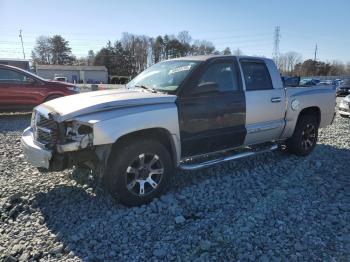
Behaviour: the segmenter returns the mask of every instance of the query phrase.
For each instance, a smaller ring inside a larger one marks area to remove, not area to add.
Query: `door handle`
[[[271,102],[274,103],[278,103],[282,101],[281,97],[273,97],[275,98],[271,98]]]

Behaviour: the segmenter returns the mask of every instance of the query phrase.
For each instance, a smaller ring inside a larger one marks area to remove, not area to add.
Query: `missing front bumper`
[[[28,126],[28,128],[24,130],[21,140],[21,145],[26,158],[29,163],[41,170],[50,171],[61,171],[81,163],[91,163],[91,166],[95,166],[99,164],[100,160],[98,156],[99,156],[104,160],[109,155],[110,146],[107,145],[94,148],[85,148],[81,149],[82,145],[84,146],[87,142],[87,138],[81,142],[75,142],[57,146],[57,150],[53,151],[45,149],[34,143],[33,132],[32,128]]]

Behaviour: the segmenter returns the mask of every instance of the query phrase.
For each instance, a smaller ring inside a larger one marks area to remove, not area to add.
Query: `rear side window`
[[[236,68],[234,67],[233,63],[227,62],[218,62],[220,63],[215,63],[209,66],[201,77],[198,83],[199,85],[207,83],[216,83],[220,92],[232,91],[236,91],[239,90],[238,80]]]
[[[0,69],[0,81],[4,81],[9,79],[9,77],[8,70],[2,69]]]
[[[27,79],[26,75],[10,70],[4,69],[0,69],[0,82],[23,82],[27,81]]]
[[[266,90],[273,89],[271,78],[268,70],[264,62],[258,62],[248,61],[250,62],[243,61],[245,62],[241,62],[242,69],[243,71],[246,88],[247,91],[260,90]]]

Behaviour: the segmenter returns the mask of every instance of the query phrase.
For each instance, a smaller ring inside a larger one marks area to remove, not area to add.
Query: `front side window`
[[[264,62],[241,62],[241,64],[244,76],[246,88],[247,91],[260,90],[266,90],[273,89],[273,88],[270,75],[266,66]]]
[[[228,62],[223,62],[221,63],[216,63],[209,66],[201,77],[198,83],[198,88],[205,85],[206,84],[213,84],[217,86],[218,90],[218,91],[222,92],[229,91],[235,91],[239,90],[238,80],[237,77],[237,73],[232,63]]]
[[[0,69],[0,82],[26,82],[28,81],[28,77],[24,74],[12,70],[4,69]]]
[[[200,62],[198,61],[175,60],[171,61],[166,61],[158,63],[150,67],[135,77],[126,87],[130,88],[142,86],[154,89],[158,91],[165,91],[163,92],[171,91],[175,91],[189,74]]]

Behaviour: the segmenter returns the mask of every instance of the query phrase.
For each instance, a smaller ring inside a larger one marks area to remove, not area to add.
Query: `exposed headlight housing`
[[[57,144],[57,151],[60,153],[75,151],[87,148],[87,147],[92,146],[93,142],[93,131],[92,127],[83,123],[76,121],[70,121],[65,123],[65,138],[66,142],[61,144]]]
[[[76,121],[68,121],[70,122],[66,122],[66,135],[68,138],[71,137],[78,137],[83,135],[92,134],[93,132],[93,131],[92,127],[83,123]]]

